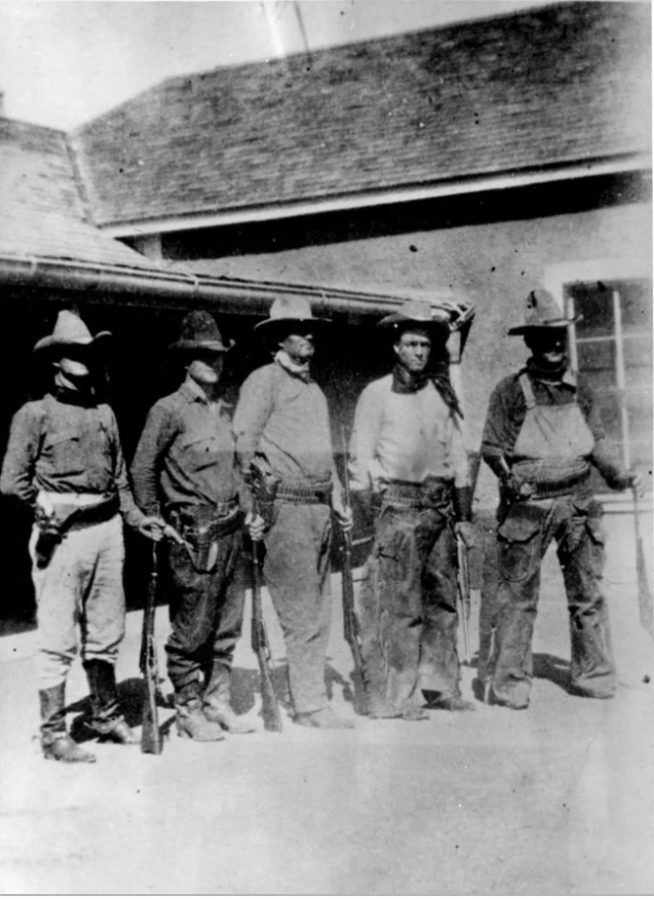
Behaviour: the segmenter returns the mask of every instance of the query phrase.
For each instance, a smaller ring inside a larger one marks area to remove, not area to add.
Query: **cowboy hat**
[[[391,328],[395,331],[403,330],[413,325],[421,328],[442,329],[447,333],[462,330],[465,325],[470,325],[475,314],[474,308],[471,304],[443,299],[434,302],[420,299],[411,299],[405,301],[399,309],[380,320],[377,327]]]
[[[227,346],[223,341],[221,334],[212,315],[202,310],[197,310],[188,313],[181,322],[179,340],[168,346],[168,350],[177,352],[190,353],[200,351],[214,353],[224,353],[234,345],[232,340]]]
[[[103,343],[113,335],[107,331],[102,331],[93,336],[79,315],[70,310],[60,310],[52,334],[40,339],[34,346],[33,351],[38,352],[48,350],[66,350],[84,348],[95,349],[97,345]]]
[[[254,326],[254,330],[263,335],[277,334],[283,327],[288,335],[293,333],[293,327],[297,325],[304,325],[309,324],[313,327],[323,327],[332,323],[329,319],[316,317],[312,315],[311,307],[309,301],[302,297],[281,297],[274,300],[271,306],[268,318]]]
[[[583,317],[577,316],[571,318],[565,317],[561,308],[551,293],[545,290],[539,289],[530,291],[525,304],[525,325],[514,327],[508,330],[507,335],[523,335],[535,329],[541,329],[564,328],[579,321]]]

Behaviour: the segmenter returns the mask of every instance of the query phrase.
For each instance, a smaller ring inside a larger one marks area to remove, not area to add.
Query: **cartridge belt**
[[[391,505],[417,509],[442,507],[451,501],[453,488],[453,479],[428,478],[424,483],[405,482],[397,480],[391,480],[383,494],[383,502]]]
[[[280,482],[275,497],[276,500],[290,503],[305,504],[330,504],[333,485],[332,480],[320,482]]]

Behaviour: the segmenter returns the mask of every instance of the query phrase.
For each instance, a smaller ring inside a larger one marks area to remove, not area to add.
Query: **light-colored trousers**
[[[79,647],[83,660],[98,659],[115,664],[119,646],[125,634],[125,600],[123,582],[124,546],[122,518],[117,515],[108,521],[69,531],[54,551],[47,565],[42,568],[36,566],[34,549],[38,534],[37,528],[33,529],[29,545],[37,611],[37,644],[36,663],[38,686],[42,690],[64,682]]]

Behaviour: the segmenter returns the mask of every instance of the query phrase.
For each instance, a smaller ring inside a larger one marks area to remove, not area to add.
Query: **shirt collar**
[[[302,366],[300,366],[293,362],[285,351],[280,349],[275,355],[275,362],[281,366],[289,374],[298,378],[306,383],[310,383],[313,380],[310,373],[308,363]]]
[[[209,405],[211,401],[209,401],[206,395],[200,386],[188,374],[180,387],[180,391],[184,397],[189,403],[198,402]],[[216,404],[220,407],[221,405],[221,401],[217,399]]]

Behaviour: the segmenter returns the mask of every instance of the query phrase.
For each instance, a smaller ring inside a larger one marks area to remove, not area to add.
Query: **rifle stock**
[[[636,541],[636,565],[640,624],[648,633],[654,639],[654,606],[652,594],[648,581],[642,535],[641,536],[639,519],[640,511],[637,491],[633,488],[635,533]]]
[[[353,581],[351,564],[352,544],[352,538],[350,532],[342,531],[342,594],[344,637],[350,648],[354,665],[354,703],[355,711],[361,715],[368,715],[369,710],[368,693],[363,659],[361,651],[359,625],[356,614]],[[347,474],[347,444],[344,426],[341,430],[343,457],[346,468],[344,475],[344,490],[346,508],[351,509],[349,486]]]
[[[158,566],[157,543],[152,543],[152,563],[143,618],[140,658],[140,669],[145,682],[145,694],[143,704],[141,746],[141,752],[157,755],[161,754],[163,747],[162,736],[158,721],[157,698],[158,669],[157,664],[156,644],[154,632],[156,602],[158,582]]]
[[[461,536],[457,534],[456,538],[457,560],[457,591],[460,607],[460,613],[462,626],[465,660],[466,663],[470,661],[470,650],[468,628],[468,621],[470,614],[470,583],[468,553],[466,544]]]
[[[270,647],[262,611],[260,571],[258,553],[258,541],[251,540],[252,570],[252,605],[251,628],[251,647],[257,658],[260,670],[262,705],[262,714],[265,730],[279,732],[283,730],[281,714],[274,686],[272,674]]]

